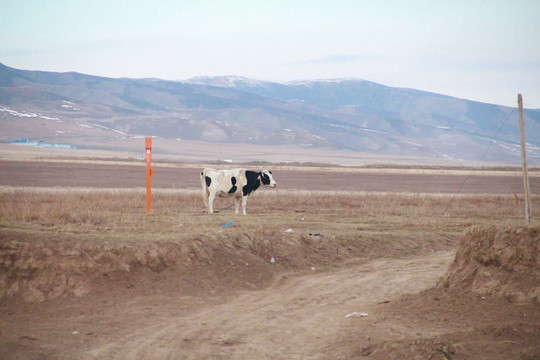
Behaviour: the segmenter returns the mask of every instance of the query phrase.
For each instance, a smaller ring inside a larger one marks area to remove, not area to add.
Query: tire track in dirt
[[[86,352],[82,359],[198,359],[202,358],[225,359],[325,359],[340,352],[335,346],[340,329],[354,321],[366,322],[372,329],[376,324],[376,308],[378,303],[391,301],[406,293],[416,293],[433,286],[444,273],[454,256],[454,252],[438,252],[431,255],[405,259],[381,259],[329,272],[294,273],[278,277],[272,285],[262,290],[246,292],[217,305],[209,305],[192,314],[163,314],[149,324],[135,328],[129,335]],[[353,312],[365,312],[370,314],[364,318],[346,318],[345,315]],[[399,329],[397,336],[403,336],[407,329]],[[153,304],[157,309],[162,304]]]

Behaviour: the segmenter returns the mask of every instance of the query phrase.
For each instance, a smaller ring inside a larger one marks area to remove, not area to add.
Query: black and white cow
[[[266,170],[259,172],[243,169],[214,170],[216,169],[205,168],[200,174],[205,205],[209,213],[213,213],[213,202],[216,195],[223,198],[234,197],[235,203],[236,214],[239,214],[239,204],[242,203],[242,213],[246,216],[246,206],[247,198],[251,193],[255,191],[260,187],[261,183],[266,186],[274,188],[277,186],[270,171]]]

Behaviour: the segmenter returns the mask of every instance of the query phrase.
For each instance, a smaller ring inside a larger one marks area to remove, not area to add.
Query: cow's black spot
[[[270,185],[270,179],[268,175],[264,174],[262,173],[263,172],[259,173],[261,177],[262,181],[263,184],[266,185]]]
[[[260,181],[259,179],[260,173],[259,173],[252,171],[246,170],[245,175],[247,180],[247,184],[242,188],[243,192],[243,196],[247,196],[256,190],[257,190],[260,185]]]
[[[210,177],[206,176],[205,179],[207,187],[209,187],[212,181]]]
[[[228,193],[235,193],[237,189],[236,182],[237,182],[236,177],[232,177],[231,180],[232,186],[230,190],[229,189]]]
[[[244,186],[243,189],[244,196],[248,196],[249,195],[253,192],[257,190],[260,186],[260,181],[258,178],[253,184]]]

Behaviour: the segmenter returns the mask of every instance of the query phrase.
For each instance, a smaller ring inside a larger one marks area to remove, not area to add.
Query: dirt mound
[[[464,291],[471,291],[483,295],[502,296],[512,302],[527,302],[540,303],[540,265],[537,260],[540,249],[540,227],[527,227],[516,229],[502,229],[498,228],[474,229],[468,232],[460,241],[454,262],[451,265],[447,273],[438,284],[442,287]]]
[[[319,234],[306,234],[269,231],[265,233],[256,234],[233,229],[228,229],[216,233],[195,235],[191,238],[177,241],[164,241],[154,240],[143,243],[128,240],[122,241],[85,241],[61,236],[57,234],[18,240],[11,240],[21,235],[4,232],[0,244],[0,299],[20,299],[25,302],[41,302],[61,297],[82,297],[107,288],[124,288],[143,287],[143,282],[150,284],[161,280],[175,281],[175,288],[182,288],[192,294],[202,290],[217,291],[219,286],[235,288],[256,289],[268,285],[279,271],[310,270],[314,267],[332,266],[341,261],[359,256],[371,241],[332,241]]]
[[[399,359],[461,360],[468,359],[518,359],[527,360],[538,359],[540,355],[540,349],[538,345],[538,329],[532,324],[520,323],[522,324],[482,326],[470,331],[459,331],[430,338],[407,339],[396,341],[387,341],[365,347],[356,351],[355,355],[359,355],[374,360]]]

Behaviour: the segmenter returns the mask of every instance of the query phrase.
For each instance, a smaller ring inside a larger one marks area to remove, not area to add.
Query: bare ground
[[[10,303],[3,306],[3,330],[0,354],[5,359],[335,359],[536,359],[540,351],[540,311],[537,303],[512,303],[506,299],[434,287],[454,257],[454,251],[438,251],[431,254],[394,259],[383,258],[366,262],[351,260],[339,268],[306,270],[290,272],[268,269],[269,285],[253,284],[254,290],[231,282],[228,290],[213,282],[225,282],[230,275],[219,276],[204,268],[195,270],[192,280],[201,279],[201,288],[196,289],[196,284],[183,284],[178,279],[185,275],[174,271],[140,274],[134,279],[117,279],[97,293],[80,299],[61,298],[41,303]],[[254,265],[251,273],[240,273],[242,281],[256,281],[266,265]]]
[[[85,226],[71,228],[39,227],[39,233],[32,230],[32,224],[11,225],[0,228],[2,251],[2,276],[39,279],[25,294],[8,297],[0,304],[0,359],[435,359],[536,359],[540,357],[540,306],[533,290],[538,286],[538,227],[524,231],[525,237],[512,230],[506,236],[498,230],[460,233],[469,228],[461,217],[447,220],[444,226],[393,222],[402,215],[398,211],[386,220],[367,217],[372,223],[355,223],[351,226],[360,237],[348,239],[348,234],[331,236],[332,209],[322,210],[329,224],[313,222],[294,229],[293,234],[283,234],[283,226],[293,221],[280,219],[276,231],[271,224],[249,231],[250,221],[264,217],[273,218],[279,208],[264,209],[255,204],[264,198],[251,199],[247,209],[259,214],[235,220],[236,227],[226,228],[207,238],[202,237],[186,246],[158,240],[142,245],[123,243],[118,247],[105,243],[87,243]],[[384,191],[403,191],[407,188],[427,189],[421,177],[404,180],[387,180]],[[43,172],[33,169],[9,174],[23,174],[17,178],[3,176],[2,185],[23,185],[29,172],[45,176]],[[334,183],[335,174],[318,174],[301,183],[317,187]],[[73,179],[65,165],[54,169],[46,179]],[[311,217],[308,206],[282,210],[289,217]],[[106,171],[92,179],[94,186],[110,186]],[[213,226],[227,222],[231,215],[224,212],[207,221]],[[487,215],[469,222],[497,223]],[[494,253],[478,244],[498,244]],[[44,287],[51,294],[64,292],[62,296],[43,297]],[[64,183],[41,183],[42,186],[74,186]],[[507,285],[516,279],[523,279],[515,289]],[[51,282],[65,274],[64,285]],[[90,174],[85,172],[77,181],[88,181]],[[198,210],[192,210],[190,217],[202,217]],[[376,186],[382,178],[372,179],[369,186]],[[291,179],[306,173],[288,173]],[[285,176],[281,178],[281,187],[288,183]],[[498,184],[489,188],[496,193]],[[505,246],[505,238],[514,247]]]
[[[394,301],[403,293],[416,293],[434,285],[452,258],[453,253],[446,251],[411,259],[378,260],[364,264],[352,264],[339,270],[284,273],[276,276],[270,285],[258,290],[219,293],[212,296],[190,296],[180,289],[164,292],[157,286],[153,289],[134,289],[134,294],[100,297],[64,304],[60,301],[30,306],[24,305],[26,311],[8,316],[11,323],[10,334],[4,334],[4,356],[15,354],[32,358],[38,355],[77,359],[232,359],[320,359],[335,358],[351,349],[351,343],[343,348],[343,328],[352,324],[359,325],[367,344],[381,340],[398,339],[407,335],[416,337],[416,330],[428,335],[433,332],[422,329],[395,330],[391,321],[380,327],[375,324],[385,316],[380,313],[381,303]],[[353,312],[368,312],[368,317],[345,317]]]
[[[523,190],[522,177],[503,172],[499,175],[477,175],[472,172],[468,174],[458,173],[435,174],[427,172],[409,173],[398,172],[389,174],[385,172],[353,172],[338,168],[331,171],[313,169],[309,170],[281,169],[273,170],[274,177],[278,183],[278,189],[290,190],[295,189],[341,191],[361,191],[464,194],[521,194]],[[78,161],[20,161],[0,160],[0,186],[47,187],[131,188],[146,186],[145,167],[139,162],[134,162],[129,165]],[[199,174],[202,167],[179,167],[154,165],[155,174],[152,178],[152,187],[164,189],[185,189],[200,188]],[[540,176],[530,176],[530,187],[533,194],[540,194]]]

